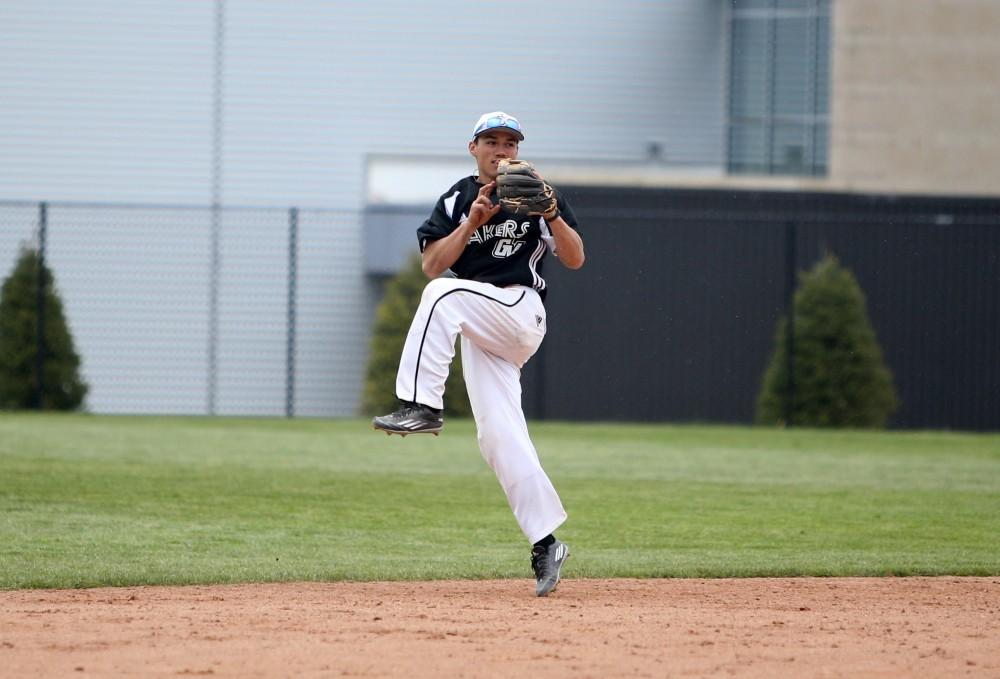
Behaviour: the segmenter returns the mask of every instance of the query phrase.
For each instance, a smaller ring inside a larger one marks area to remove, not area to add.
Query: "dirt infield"
[[[156,587],[0,592],[0,677],[516,677],[532,675],[550,677],[1000,677],[1000,578],[801,578],[730,580],[565,580],[550,598],[536,599],[529,580]]]

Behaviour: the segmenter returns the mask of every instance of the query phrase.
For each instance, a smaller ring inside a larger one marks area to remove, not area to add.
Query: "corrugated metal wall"
[[[85,3],[66,1],[0,3],[0,198],[18,200],[85,200],[207,202],[210,198],[213,33],[212,3],[187,0],[168,2],[118,2],[97,0]]]
[[[509,1],[497,6],[453,0],[425,3],[229,0],[224,6],[222,201],[226,203],[358,209],[364,197],[363,158],[370,152],[462,154],[473,122],[484,110],[505,109],[520,116],[528,129],[525,153],[564,158],[642,158],[650,141],[660,142],[669,162],[722,166],[724,149],[724,36],[721,0],[550,2]],[[213,87],[215,23],[214,4],[206,0],[52,1],[0,4],[0,157],[0,199],[207,202],[211,199]]]
[[[547,2],[512,0],[498,5],[449,0],[428,3],[230,0],[223,4],[221,203],[276,207],[254,213],[227,208],[221,228],[215,399],[219,413],[281,413],[286,216],[288,206],[348,211],[302,213],[300,311],[297,413],[352,415],[359,399],[375,291],[363,269],[362,221],[367,153],[463,155],[472,123],[484,110],[505,109],[520,116],[527,128],[526,155],[571,159],[642,159],[651,141],[661,145],[668,163],[722,167],[724,148],[724,40],[722,0]],[[50,217],[50,257],[92,389],[87,405],[94,412],[205,412],[209,376],[211,221],[208,210],[66,205],[65,201],[209,205],[212,201],[216,4],[207,0],[49,0],[0,4],[0,201],[54,201]],[[16,258],[18,241],[31,240],[37,206],[6,203],[0,216],[0,273],[6,275]]]

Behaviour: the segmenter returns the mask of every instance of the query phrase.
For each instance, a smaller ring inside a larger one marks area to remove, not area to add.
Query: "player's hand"
[[[496,181],[491,181],[483,186],[479,191],[476,199],[471,206],[468,220],[477,228],[490,220],[500,209],[500,205],[492,202],[490,196],[496,185]]]

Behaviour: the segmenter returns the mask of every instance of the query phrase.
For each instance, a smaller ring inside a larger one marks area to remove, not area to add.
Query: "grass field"
[[[450,421],[441,437],[387,437],[372,431],[367,421],[116,417],[0,414],[0,588],[268,581],[529,577],[528,550],[495,479],[479,455],[471,422]],[[587,577],[1000,574],[1000,436],[944,433],[876,433],[722,427],[536,423],[531,427],[538,450],[571,516],[559,535],[574,548],[567,576]]]

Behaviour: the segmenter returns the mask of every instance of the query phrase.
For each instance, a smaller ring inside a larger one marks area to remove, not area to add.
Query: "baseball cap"
[[[524,140],[523,128],[516,118],[501,111],[496,111],[483,114],[478,120],[473,131],[473,140],[485,131],[496,129],[505,129],[513,133],[520,140]]]

